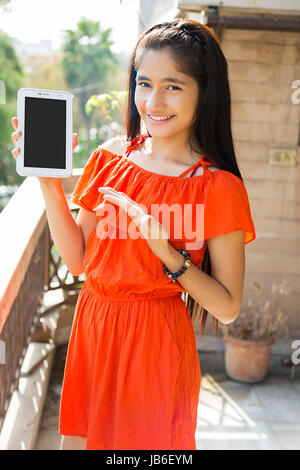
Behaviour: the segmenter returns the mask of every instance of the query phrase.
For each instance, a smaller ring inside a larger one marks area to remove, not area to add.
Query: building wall
[[[139,0],[139,6],[138,17],[139,15],[138,33],[139,35],[147,28],[157,23],[169,21],[175,17],[178,11],[177,7],[178,1],[176,0]]]
[[[295,90],[291,86],[294,80],[300,80],[300,33],[226,29],[223,36],[222,48],[228,62],[229,76],[232,98],[232,128],[238,163],[249,197],[253,218],[257,233],[257,239],[245,247],[246,257],[246,270],[243,305],[246,306],[247,302],[253,295],[255,281],[268,290],[273,284],[286,280],[291,291],[290,295],[281,297],[279,303],[289,317],[289,324],[292,334],[296,336],[300,334],[300,171],[299,163],[300,155],[300,104],[293,104],[291,97]],[[295,165],[270,164],[270,149],[284,147],[296,150]]]
[[[253,218],[256,229],[257,239],[245,247],[246,265],[242,311],[246,309],[249,300],[255,298],[254,282],[258,282],[270,297],[272,285],[286,281],[291,292],[288,296],[279,297],[278,305],[288,316],[291,336],[300,336],[300,144],[300,104],[294,104],[290,98],[295,91],[291,86],[294,80],[300,80],[300,33],[251,30],[225,29],[222,39],[222,48],[228,62],[229,77],[232,99],[232,129],[238,164],[248,193]],[[271,163],[271,149],[282,148],[295,150],[295,158],[290,161],[290,165]],[[190,10],[186,2],[181,1],[179,16],[187,17],[199,21],[200,3],[195,1],[196,7]],[[150,17],[146,10],[149,0],[145,0],[143,13],[148,25],[158,21],[158,17]],[[212,317],[208,316],[207,326],[205,332],[210,333],[212,326]],[[168,9],[169,20],[173,18],[173,10]],[[286,2],[284,6],[292,8],[292,2]],[[232,8],[228,13],[233,14]],[[255,11],[250,12],[255,16]]]

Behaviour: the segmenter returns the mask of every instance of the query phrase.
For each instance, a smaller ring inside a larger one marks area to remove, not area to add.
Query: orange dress
[[[163,263],[152,251],[143,237],[126,238],[120,206],[116,206],[116,217],[105,224],[104,212],[95,211],[99,222],[87,241],[84,259],[84,271],[86,275],[76,306],[67,354],[60,406],[59,434],[87,437],[87,450],[196,450],[195,436],[201,375],[193,325],[181,295],[185,290],[179,283],[167,278],[163,271]],[[142,135],[130,142],[124,155],[115,154],[99,146],[91,155],[72,195],[72,202],[89,211],[110,204],[97,189],[102,186],[108,186],[127,195],[136,202],[147,207],[150,214],[152,204],[204,204],[204,243],[202,247],[187,248],[185,235],[180,239],[176,238],[171,223],[169,243],[177,250],[185,248],[190,252],[193,264],[200,268],[208,239],[226,232],[245,230],[245,245],[256,238],[246,188],[239,178],[225,170],[210,171],[204,154],[197,163],[177,177],[157,174],[142,168],[127,158],[131,150],[135,149],[147,136]],[[203,175],[184,177],[200,165],[204,168]],[[103,226],[111,236],[103,237]],[[126,213],[128,224],[133,221]]]

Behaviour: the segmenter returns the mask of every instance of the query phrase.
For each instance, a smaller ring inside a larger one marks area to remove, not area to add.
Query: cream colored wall
[[[257,281],[267,288],[286,279],[291,289],[291,294],[287,297],[283,297],[281,304],[289,316],[289,324],[293,335],[300,335],[300,145],[300,104],[293,104],[291,98],[294,91],[291,87],[293,80],[300,80],[300,33],[226,29],[223,35],[222,48],[228,62],[230,83],[232,98],[232,128],[238,163],[249,197],[253,217],[258,239],[246,246],[246,273],[243,305],[252,296],[253,282]],[[269,150],[283,146],[296,150],[296,166],[271,165],[269,161]]]

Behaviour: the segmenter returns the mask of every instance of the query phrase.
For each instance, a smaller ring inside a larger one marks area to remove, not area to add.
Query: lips
[[[161,119],[163,120],[156,119],[152,119],[150,115],[147,114],[147,117],[150,122],[156,124],[161,124],[169,122],[171,119],[175,117],[175,115],[171,115],[168,119]],[[162,117],[164,116],[160,116],[158,117]]]

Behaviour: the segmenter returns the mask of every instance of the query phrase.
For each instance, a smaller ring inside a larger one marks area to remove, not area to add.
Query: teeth
[[[156,117],[149,115],[151,119],[156,120],[165,120],[170,118],[171,117],[173,116],[163,117]]]

